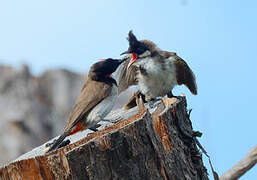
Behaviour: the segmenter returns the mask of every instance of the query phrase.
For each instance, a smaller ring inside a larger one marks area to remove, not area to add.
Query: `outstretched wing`
[[[187,86],[191,92],[191,93],[196,95],[197,93],[197,86],[194,73],[192,71],[188,65],[183,59],[176,55],[175,54],[176,61],[174,62],[176,67],[177,75],[177,82],[179,85],[183,84]]]
[[[130,59],[129,57],[128,59],[121,64],[117,71],[118,89],[119,94],[124,91],[130,86],[135,85],[137,84],[136,75],[137,71],[137,67],[135,66],[131,66],[128,70],[127,67],[129,63]]]

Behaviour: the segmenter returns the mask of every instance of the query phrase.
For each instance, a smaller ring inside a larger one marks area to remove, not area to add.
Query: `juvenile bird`
[[[115,103],[117,97],[118,91],[116,80],[111,77],[111,75],[118,67],[124,60],[118,60],[109,58],[98,62],[92,65],[89,72],[87,80],[83,87],[79,96],[76,101],[74,106],[70,114],[69,120],[67,122],[64,131],[60,137],[56,140],[54,142],[49,148],[46,152],[52,151],[58,148],[59,146],[67,136],[71,135],[79,131],[87,129],[93,127],[109,113],[112,109]]]
[[[144,40],[138,41],[135,35],[130,31],[128,35],[129,46],[128,50],[122,53],[121,55],[126,54],[130,54],[131,56],[130,60],[125,63],[127,63],[122,70],[123,70],[120,74],[124,75],[119,79],[120,89],[122,90],[131,84],[138,84],[139,90],[145,96],[147,102],[156,98],[156,97],[168,95],[168,97],[173,97],[172,89],[177,85],[186,85],[193,95],[197,95],[197,87],[194,74],[186,62],[175,53],[166,51],[160,49],[152,42],[148,40]],[[127,81],[133,79],[135,81]]]

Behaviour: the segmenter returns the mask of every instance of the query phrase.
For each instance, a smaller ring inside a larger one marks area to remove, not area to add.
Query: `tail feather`
[[[57,149],[58,147],[69,134],[70,134],[71,130],[70,128],[70,130],[65,132],[60,136],[59,137],[54,143],[48,150],[47,153]]]
[[[75,122],[74,123],[71,128],[67,129],[61,136],[60,135],[58,139],[54,141],[53,145],[49,148],[50,149],[46,151],[49,152],[50,152],[59,148],[59,147],[62,143],[66,137],[74,134],[78,132],[83,130],[84,128],[82,123],[78,121],[80,120],[79,119]],[[89,125],[88,123],[86,126],[86,130],[89,126]]]

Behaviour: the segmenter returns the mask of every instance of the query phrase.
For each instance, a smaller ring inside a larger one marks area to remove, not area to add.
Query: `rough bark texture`
[[[139,108],[133,108],[138,112],[128,118],[119,121],[113,125],[90,135],[70,145],[51,153],[14,162],[4,167],[0,171],[0,177],[7,180],[12,179],[18,180],[21,179],[49,179],[103,180],[122,179],[126,180],[145,179],[150,179],[157,180],[161,179],[168,180],[208,180],[206,169],[203,165],[201,156],[193,139],[193,131],[186,108],[186,102],[185,98],[181,98],[181,100],[164,98],[155,109],[145,108],[143,104],[139,102]]]

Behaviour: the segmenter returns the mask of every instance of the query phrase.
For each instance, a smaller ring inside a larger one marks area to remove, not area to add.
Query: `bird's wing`
[[[67,136],[71,133],[74,127],[85,118],[92,108],[93,108],[109,95],[111,91],[111,85],[101,82],[99,82],[88,79],[83,88],[82,89],[81,93],[77,99],[73,108],[70,114],[70,118],[66,124],[63,134],[59,137],[47,151],[48,152],[52,151],[58,148],[58,147],[66,137]]]
[[[66,124],[64,131],[65,132],[72,128],[79,122],[85,118],[92,108],[93,108],[109,95],[111,91],[112,85],[101,82],[95,81],[88,79],[83,88],[79,96],[76,101],[74,106],[70,114],[70,117]]]
[[[128,70],[127,67],[129,63],[130,59],[129,57],[127,60],[122,63],[118,70],[117,74],[118,86],[118,90],[119,94],[124,91],[130,86],[135,85],[137,84],[136,75],[137,71],[137,67],[135,66],[131,66]]]
[[[197,93],[197,86],[194,73],[192,71],[188,65],[183,59],[176,55],[174,55],[174,56],[176,60],[174,62],[176,67],[177,75],[177,82],[179,85],[183,84],[187,86],[191,92],[191,93],[196,95]]]

